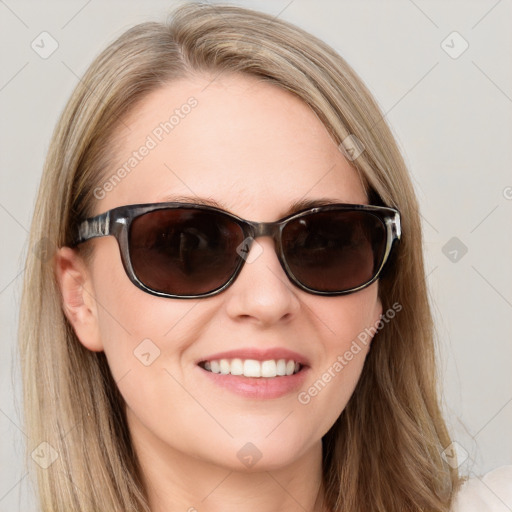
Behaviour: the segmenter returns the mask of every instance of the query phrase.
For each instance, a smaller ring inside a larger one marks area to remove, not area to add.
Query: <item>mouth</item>
[[[305,382],[310,372],[310,363],[304,355],[283,347],[276,347],[264,349],[260,347],[240,347],[236,349],[207,355],[196,361],[197,368],[206,378],[209,386],[218,386],[246,399],[264,400],[282,398],[288,396],[294,396]]]
[[[264,360],[233,358],[231,359],[224,358],[201,361],[198,365],[205,371],[217,374],[239,376],[254,378],[270,379],[294,375],[302,371],[306,366],[292,359],[272,359]]]

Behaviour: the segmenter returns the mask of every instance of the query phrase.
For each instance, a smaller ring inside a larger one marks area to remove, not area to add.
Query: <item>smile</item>
[[[283,376],[290,376],[299,372],[302,368],[301,364],[291,359],[272,359],[261,361],[253,359],[243,359],[236,358],[232,359],[224,359],[199,362],[200,367],[209,372],[218,374],[262,378],[271,378]]]

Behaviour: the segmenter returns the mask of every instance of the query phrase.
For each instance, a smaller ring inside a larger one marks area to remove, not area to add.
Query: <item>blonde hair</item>
[[[259,12],[231,5],[181,4],[166,23],[146,22],[133,27],[108,46],[92,63],[70,98],[55,129],[43,171],[31,229],[20,316],[19,336],[24,386],[25,423],[30,441],[26,456],[41,442],[46,441],[59,457],[46,470],[36,465],[39,500],[42,512],[149,511],[144,480],[131,443],[122,400],[103,353],[87,351],[78,340],[64,314],[51,258],[57,248],[71,243],[78,221],[92,214],[96,202],[92,192],[111,163],[114,136],[125,115],[151,92],[171,82],[195,74],[246,73],[289,91],[310,105],[338,145],[350,135],[362,142],[365,151],[351,162],[361,177],[371,203],[396,207],[402,214],[402,240],[378,286],[384,312],[398,302],[403,308],[375,337],[356,389],[345,409],[324,438],[323,480],[328,508],[334,511],[448,511],[460,482],[457,470],[448,466],[440,454],[451,442],[438,403],[433,322],[426,288],[418,205],[405,163],[380,110],[360,78],[332,48],[296,26]]]

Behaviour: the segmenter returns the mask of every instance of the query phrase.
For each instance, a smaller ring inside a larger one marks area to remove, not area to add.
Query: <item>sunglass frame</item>
[[[274,239],[278,258],[282,267],[291,282],[304,291],[317,295],[333,296],[350,294],[367,287],[377,280],[382,273],[394,246],[401,238],[400,212],[396,208],[382,206],[339,203],[309,208],[294,213],[273,222],[256,222],[243,219],[229,212],[209,205],[178,202],[163,202],[159,203],[134,204],[117,207],[96,216],[84,220],[79,223],[77,235],[72,245],[74,247],[90,239],[111,235],[115,237],[118,243],[125,272],[133,284],[145,292],[161,297],[187,299],[210,297],[222,292],[234,282],[247,260],[241,256],[237,267],[226,283],[209,292],[192,295],[175,295],[152,289],[140,281],[133,268],[129,252],[129,233],[131,222],[136,218],[147,213],[163,209],[175,209],[180,208],[204,210],[219,213],[228,217],[238,224],[242,229],[248,255],[255,238],[269,236]],[[295,276],[289,267],[282,249],[281,238],[282,231],[288,222],[313,213],[332,211],[364,211],[372,214],[382,221],[386,229],[386,245],[382,263],[373,277],[362,285],[345,290],[335,291],[323,291],[310,288],[302,284]]]

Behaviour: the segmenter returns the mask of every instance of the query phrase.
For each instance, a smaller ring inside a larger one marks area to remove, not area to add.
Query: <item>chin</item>
[[[264,438],[253,440],[249,439],[242,441],[239,439],[231,440],[226,450],[230,453],[230,457],[219,457],[219,453],[212,454],[217,463],[224,466],[231,471],[254,473],[254,472],[275,471],[284,468],[297,462],[308,451],[308,447],[300,445],[288,436],[286,440],[277,436],[274,439]],[[319,446],[321,446],[321,440],[319,440]]]

